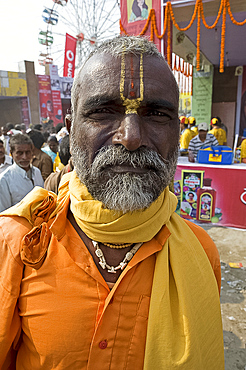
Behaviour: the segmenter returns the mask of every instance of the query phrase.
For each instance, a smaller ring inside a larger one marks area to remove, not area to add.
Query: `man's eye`
[[[90,112],[89,111],[89,116],[95,114],[102,114],[106,113],[109,114],[113,112],[108,108],[104,107],[102,108],[98,108]]]
[[[169,117],[170,119],[169,115],[168,115],[165,113],[155,109],[154,110],[150,110],[147,114],[149,116],[156,116]]]

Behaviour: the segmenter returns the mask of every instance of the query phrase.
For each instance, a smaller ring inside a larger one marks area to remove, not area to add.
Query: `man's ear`
[[[66,127],[70,135],[71,123],[72,125],[72,118],[71,114],[67,114],[65,117],[65,121]]]

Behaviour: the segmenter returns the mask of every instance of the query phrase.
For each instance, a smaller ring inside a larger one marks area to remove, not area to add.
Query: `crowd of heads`
[[[33,148],[42,149],[42,147],[47,146],[55,153],[60,153],[60,146],[62,149],[61,154],[62,158],[62,162],[65,166],[67,164],[70,157],[69,139],[69,135],[64,123],[58,123],[57,126],[51,128],[47,131],[43,124],[31,124],[27,126],[23,123],[15,124],[9,122],[0,127],[0,137],[3,139],[0,139],[0,159],[6,155],[11,155],[12,157],[15,152],[16,145],[30,145],[32,150]],[[4,145],[4,138],[8,138],[8,145],[9,149],[8,152]]]
[[[197,127],[199,131],[199,124],[200,126],[200,130],[207,131],[209,130],[207,123],[201,122],[203,123],[197,124],[195,117],[189,116],[187,117],[183,115],[182,114],[179,118],[180,125],[181,131],[186,128],[190,128],[198,126]],[[222,122],[220,117],[218,116],[214,117],[212,117],[210,123],[210,129],[214,128],[215,127],[221,128],[222,126]],[[206,124],[206,128],[205,130],[205,126]]]

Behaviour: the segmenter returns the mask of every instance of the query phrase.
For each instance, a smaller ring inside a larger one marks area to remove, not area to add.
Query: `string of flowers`
[[[200,0],[197,0],[196,5],[195,3],[195,8],[190,22],[187,26],[183,28],[179,27],[179,26],[176,21],[174,15],[171,2],[169,0],[167,3],[166,7],[167,7],[169,12],[171,16],[172,21],[175,27],[180,31],[185,31],[189,29],[194,22],[199,6]]]
[[[246,18],[244,21],[240,22],[236,21],[231,11],[230,4],[229,0],[226,1],[226,2],[228,13],[232,22],[233,23],[238,26],[242,26],[242,25],[246,24]]]
[[[226,23],[226,15],[227,9],[226,4],[226,0],[222,0],[224,6],[222,18],[222,22],[221,39],[221,44],[220,61],[220,66],[219,70],[221,74],[222,73],[224,72],[224,64],[225,46],[225,41]]]
[[[176,55],[174,56],[175,60],[174,65],[172,69],[178,72],[180,72],[185,75],[184,76],[188,77],[192,77],[192,72],[190,72],[190,70],[189,63],[185,62],[183,62],[183,67],[181,67],[180,58],[178,57],[179,58],[178,61],[178,67],[177,64],[176,59]]]
[[[129,36],[129,35],[124,28],[121,21],[121,18],[119,22],[120,28],[120,34],[124,34],[123,33],[128,36]]]
[[[207,29],[211,29],[215,28],[220,18],[222,11],[223,7],[224,3],[223,5],[223,0],[222,0],[220,4],[220,6],[217,17],[214,23],[210,26],[206,23],[205,17],[204,14],[203,4],[201,1],[200,5],[202,20],[204,25]]]
[[[154,24],[155,23],[151,22],[151,26],[150,41],[152,41],[153,43],[154,39]]]
[[[150,21],[152,25],[152,15],[155,14],[155,10],[153,9],[151,9],[148,16],[146,23],[143,29],[140,33],[139,35],[142,36],[147,32]]]
[[[199,70],[200,70],[200,36],[201,20],[201,9],[200,0],[197,1],[198,6],[197,13],[198,11],[197,28],[197,46],[196,44],[197,50],[197,56],[196,69]]]
[[[171,33],[171,19],[170,14],[168,11],[167,18],[168,18],[167,21],[168,30],[167,37],[168,35],[167,40],[167,61],[170,67],[171,65],[172,58],[171,51],[171,40],[172,42]]]
[[[156,36],[158,39],[162,39],[163,38],[165,34],[167,29],[168,18],[169,17],[165,15],[168,14],[168,10],[166,6],[165,12],[164,23],[164,28],[163,33],[159,35],[157,28],[156,21],[156,16],[154,11],[152,14],[152,19],[151,19],[153,23],[154,27],[154,31]]]

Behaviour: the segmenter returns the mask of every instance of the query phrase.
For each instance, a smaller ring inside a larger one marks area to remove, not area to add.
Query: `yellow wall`
[[[27,86],[26,82],[25,75],[24,73],[13,72],[7,71],[0,71],[0,96],[13,97],[27,96]]]

